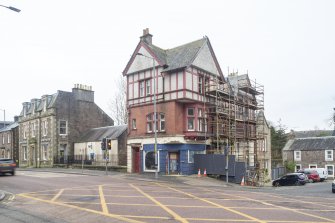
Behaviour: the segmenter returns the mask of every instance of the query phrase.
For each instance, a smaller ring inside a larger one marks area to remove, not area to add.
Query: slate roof
[[[200,39],[178,47],[166,50],[166,60],[168,67],[162,71],[168,71],[175,70],[177,69],[186,67],[192,64],[198,53],[202,47],[207,41],[207,37]]]
[[[41,99],[33,99],[36,104],[35,107],[35,112],[40,111],[42,111],[44,106],[44,103],[47,103],[46,108],[49,108],[54,107],[55,103],[56,100],[59,93],[58,91],[57,93],[50,95],[48,95],[45,102]],[[28,107],[26,109],[26,114],[31,114],[33,110],[32,102],[25,102]],[[22,108],[20,115],[21,116],[23,116],[24,112]]]
[[[208,42],[209,42],[208,37],[203,37],[203,38],[183,45],[170,49],[165,50],[158,47],[152,44],[149,44],[143,41],[142,44],[144,44],[151,49],[158,58],[164,65],[165,69],[162,71],[165,72],[183,68],[190,66],[196,57],[202,47]]]
[[[333,136],[327,136],[325,137],[317,137],[301,138],[297,138],[289,140],[285,146],[283,150],[334,150],[335,148],[335,137]]]
[[[1,132],[9,131],[14,128],[18,126],[19,126],[18,122],[14,122],[4,128],[1,128],[0,131]]]
[[[104,137],[110,138],[113,140],[117,139],[119,136],[127,130],[127,125],[121,125],[119,126],[111,126],[96,128],[91,129],[82,134],[78,142],[94,142],[101,141]]]
[[[326,136],[332,136],[333,130],[310,130],[306,131],[293,131],[289,134],[293,134],[296,138],[302,138],[313,137],[317,137],[321,135]]]

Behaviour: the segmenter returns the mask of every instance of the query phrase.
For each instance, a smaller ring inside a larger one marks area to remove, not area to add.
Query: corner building
[[[168,50],[164,50],[152,44],[152,35],[145,29],[123,73],[127,80],[127,88],[128,126],[129,132],[127,146],[127,172],[155,172],[155,137],[157,141],[157,166],[159,174],[194,174],[194,153],[207,153],[205,148],[209,146],[206,119],[206,105],[205,86],[211,80],[218,78],[225,82],[224,77],[209,40],[207,37]],[[157,137],[154,133],[154,102],[156,98],[156,121]]]

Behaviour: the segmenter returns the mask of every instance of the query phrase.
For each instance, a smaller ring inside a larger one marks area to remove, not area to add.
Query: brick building
[[[44,95],[39,99],[33,99],[29,102],[24,102],[22,110],[19,119],[19,141],[20,155],[19,153],[20,166],[35,167],[49,167],[56,163],[67,163],[68,159],[72,159],[74,152],[74,142],[79,139],[80,135],[89,129],[98,127],[114,125],[114,121],[101,109],[94,103],[94,93],[90,87],[77,84],[72,90],[72,92],[60,91],[52,95]]]
[[[254,166],[258,163],[255,159],[257,151],[256,117],[257,103],[256,94],[260,94],[249,79],[248,75],[224,77],[213,49],[207,37],[170,49],[164,50],[152,44],[152,36],[146,28],[122,74],[127,78],[127,89],[128,127],[128,172],[157,172],[171,174],[190,174],[195,173],[194,166],[194,153],[221,153],[229,144],[229,153],[235,155],[239,161],[242,161]]]

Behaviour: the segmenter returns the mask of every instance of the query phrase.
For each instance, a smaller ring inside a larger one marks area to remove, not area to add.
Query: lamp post
[[[4,129],[6,125],[5,124],[5,109],[0,109],[0,111],[3,111],[3,127]]]
[[[155,177],[157,180],[158,176],[158,170],[157,147],[157,117],[156,98],[156,80],[155,63],[155,59],[152,57],[144,55],[141,53],[137,53],[137,55],[142,56],[147,58],[152,59],[153,63],[153,68],[152,66],[154,81],[154,149],[155,167]]]
[[[10,6],[0,5],[0,6],[11,10],[16,12],[20,12],[21,10],[17,8]]]

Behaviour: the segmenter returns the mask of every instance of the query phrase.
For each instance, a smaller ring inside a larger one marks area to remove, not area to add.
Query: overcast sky
[[[135,1],[89,0],[0,0],[1,5],[13,6],[23,10],[19,13],[0,7],[0,109],[6,109],[6,120],[13,120],[13,116],[20,113],[23,102],[38,98],[45,94],[54,94],[59,90],[70,91],[76,83],[92,86],[95,93],[95,102],[109,114],[108,105],[115,89],[115,80],[120,76],[136,46],[144,28],[149,28],[153,38],[153,44],[164,49],[172,48],[208,36],[225,77],[228,71],[238,70],[240,74],[249,73],[250,78],[265,86],[265,112],[267,119],[276,125],[279,121],[289,129],[299,130],[320,129],[333,129],[329,123],[335,102],[335,1],[282,0],[278,1],[240,1],[236,0],[228,1],[168,0],[170,1],[147,0]]]

